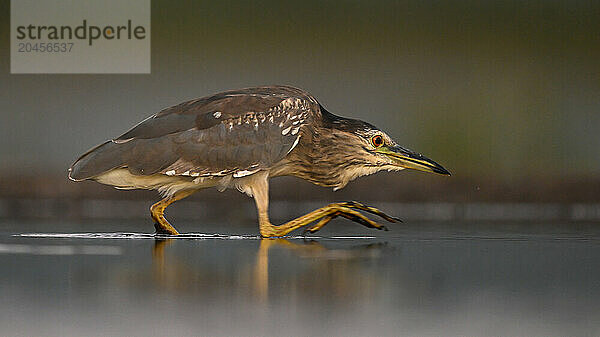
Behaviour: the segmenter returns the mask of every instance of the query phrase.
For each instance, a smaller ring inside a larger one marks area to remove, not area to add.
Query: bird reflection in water
[[[216,296],[221,292],[227,292],[226,296],[247,297],[260,303],[267,304],[270,299],[298,295],[334,299],[344,301],[357,297],[370,296],[381,288],[381,282],[386,282],[375,272],[368,272],[374,265],[369,262],[381,258],[383,249],[392,249],[384,242],[355,245],[348,248],[329,248],[317,241],[302,241],[280,239],[261,239],[253,258],[250,253],[244,258],[233,261],[221,261],[224,267],[218,262],[208,262],[209,257],[201,258],[207,262],[187,264],[183,257],[168,253],[169,247],[183,241],[178,239],[156,239],[152,250],[154,286],[162,291],[185,292],[189,295]],[[233,270],[227,269],[233,265]]]

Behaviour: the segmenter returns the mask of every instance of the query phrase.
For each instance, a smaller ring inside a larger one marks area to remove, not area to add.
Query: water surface
[[[3,336],[54,336],[127,335],[131,336],[198,335],[225,336],[239,335],[418,336],[600,336],[600,271],[600,231],[595,224],[561,223],[419,223],[394,225],[390,232],[374,231],[343,221],[337,221],[311,237],[293,236],[286,239],[259,240],[253,226],[206,224],[180,224],[195,231],[176,239],[153,236],[147,223],[21,223],[5,221],[0,236],[0,324]]]

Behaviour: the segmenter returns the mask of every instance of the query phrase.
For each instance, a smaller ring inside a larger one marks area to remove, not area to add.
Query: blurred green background
[[[274,184],[274,198],[293,198],[305,194],[307,198],[340,199],[347,197],[398,201],[600,201],[600,2],[588,1],[222,1],[152,1],[152,75],[10,75],[9,44],[9,0],[0,1],[0,139],[0,194],[6,199],[21,197],[59,197],[154,198],[154,194],[139,192],[120,192],[92,183],[77,184],[66,181],[66,170],[71,162],[90,147],[118,135],[151,114],[173,104],[228,89],[269,84],[289,84],[309,90],[333,113],[367,120],[385,130],[401,144],[435,159],[455,174],[450,178],[415,173],[383,174],[358,180],[338,195],[292,178]],[[297,187],[296,192],[278,190],[289,183]]]

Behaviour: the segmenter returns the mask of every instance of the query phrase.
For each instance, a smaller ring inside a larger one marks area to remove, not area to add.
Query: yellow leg
[[[342,213],[338,212],[337,212],[330,215],[323,217],[319,222],[312,226],[304,230],[304,234],[310,233],[314,233],[321,229],[322,228],[328,223],[336,217],[342,215]]]
[[[389,216],[377,209],[372,207],[366,206],[357,202],[344,202],[331,204],[316,210],[282,225],[276,226],[270,223],[268,215],[268,206],[269,202],[268,191],[268,175],[257,176],[250,186],[257,206],[259,221],[259,229],[261,237],[276,237],[283,236],[294,230],[307,225],[318,220],[322,220],[314,226],[307,230],[311,232],[315,232],[321,228],[332,219],[338,216],[342,216],[368,227],[382,230],[387,228],[382,225],[375,222],[369,219],[354,209],[358,209],[375,214],[391,222],[398,222],[401,220]]]
[[[177,235],[180,233],[165,219],[164,214],[165,209],[171,204],[188,196],[196,192],[196,190],[184,190],[182,191],[176,192],[172,197],[165,198],[154,204],[150,208],[152,218],[155,222],[156,233],[163,234]]]
[[[359,223],[367,227],[382,230],[387,230],[385,226],[377,223],[369,219],[357,211],[353,210],[354,206],[349,203],[334,203],[321,208],[279,226],[272,225],[266,217],[259,217],[260,233],[262,237],[276,237],[283,236],[294,230],[310,224],[315,221],[321,220],[315,225],[307,230],[313,233],[317,231],[334,218],[338,216],[342,216]]]
[[[362,224],[366,219],[363,217],[358,217],[353,214],[340,212],[336,212],[324,217],[316,224],[309,228],[304,231],[305,234],[309,232],[311,233],[315,233],[336,217],[341,216],[351,220]],[[402,222],[402,220],[398,218],[390,216],[384,213],[378,209],[373,207],[367,206],[361,203],[354,201],[348,202],[338,203],[338,205],[351,208],[356,208],[379,216],[390,222]],[[388,230],[385,227],[384,230]]]

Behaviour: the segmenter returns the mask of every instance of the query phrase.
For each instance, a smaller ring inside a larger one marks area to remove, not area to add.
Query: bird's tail
[[[108,141],[91,149],[82,155],[70,166],[68,175],[71,180],[76,181],[80,181],[93,178],[98,175],[123,165],[122,153],[127,144],[119,144],[112,141]]]

